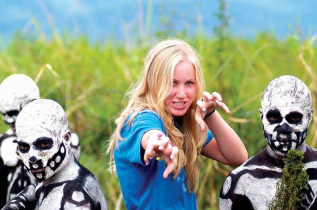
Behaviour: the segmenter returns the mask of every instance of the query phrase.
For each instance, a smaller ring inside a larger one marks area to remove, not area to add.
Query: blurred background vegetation
[[[62,35],[54,35],[48,40],[39,28],[38,35],[30,37],[17,33],[7,46],[0,51],[0,81],[14,73],[21,73],[26,74],[36,80],[41,92],[41,98],[49,98],[55,100],[61,104],[67,112],[70,127],[79,135],[82,151],[79,161],[96,175],[104,192],[110,209],[125,209],[120,192],[120,188],[117,177],[108,172],[108,157],[105,153],[105,148],[108,139],[114,128],[114,121],[127,102],[123,96],[130,85],[137,79],[142,68],[144,57],[153,43],[168,37],[177,37],[190,43],[200,54],[206,82],[206,89],[211,92],[215,91],[220,93],[224,101],[231,110],[231,116],[219,110],[222,115],[238,134],[246,146],[250,157],[264,148],[266,143],[263,137],[262,127],[258,112],[262,92],[268,83],[276,77],[287,74],[296,76],[305,82],[312,92],[314,106],[316,110],[316,99],[317,93],[316,82],[316,36],[300,39],[296,32],[283,40],[277,39],[274,35],[266,33],[260,33],[252,40],[235,38],[228,31],[228,22],[229,16],[226,12],[226,1],[220,1],[218,14],[219,26],[214,29],[216,36],[212,38],[208,37],[201,33],[193,37],[188,35],[187,31],[174,33],[166,22],[166,30],[157,31],[156,37],[141,36],[139,40],[132,40],[135,44],[131,45],[131,40],[114,44],[109,40],[102,43],[90,43],[87,37],[71,37],[66,34]],[[217,209],[219,192],[225,177],[233,168],[218,163],[208,159],[203,159],[200,184],[197,194],[198,209]],[[315,111],[306,142],[316,148],[317,134],[317,112]],[[2,134],[9,128],[2,122],[0,127]],[[165,16],[162,21],[167,21]]]

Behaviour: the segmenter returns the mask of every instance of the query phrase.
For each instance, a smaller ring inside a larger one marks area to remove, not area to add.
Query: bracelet
[[[206,114],[204,118],[206,118],[210,116],[214,113],[216,109],[214,109],[214,110],[207,114]]]

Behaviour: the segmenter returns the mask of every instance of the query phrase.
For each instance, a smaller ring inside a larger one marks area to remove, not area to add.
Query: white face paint
[[[42,181],[51,177],[65,167],[71,155],[71,149],[69,144],[70,140],[70,133],[68,129],[68,125],[65,113],[61,106],[57,103],[51,100],[45,99],[40,99],[27,104],[17,117],[16,126],[18,146],[18,150],[23,162],[38,181]]]
[[[312,103],[310,91],[304,83],[296,77],[290,76],[283,76],[275,79],[267,86],[262,96],[260,113],[263,125],[264,134],[267,142],[273,151],[279,155],[283,156],[291,149],[298,149],[305,139],[307,134],[309,125],[312,117]]]
[[[39,90],[35,82],[29,77],[25,75],[21,74],[13,74],[5,79],[0,86],[0,111],[3,115],[3,120],[11,126],[14,126],[16,118],[18,114],[25,105],[31,101],[39,98]]]

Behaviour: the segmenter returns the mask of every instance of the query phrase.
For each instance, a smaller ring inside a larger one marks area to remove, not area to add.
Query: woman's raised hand
[[[163,174],[163,178],[167,178],[170,173],[174,170],[177,164],[177,161],[178,147],[174,146],[167,136],[166,136],[161,132],[152,130],[151,133],[148,138],[146,142],[146,145],[142,145],[145,150],[144,156],[144,160],[147,165],[149,164],[150,159],[152,159],[155,157],[158,161],[162,159],[167,163],[167,166]]]
[[[206,126],[204,121],[205,117],[209,116],[209,115],[215,111],[217,107],[221,107],[223,110],[229,114],[230,114],[230,111],[228,107],[222,102],[222,98],[220,94],[216,92],[214,92],[211,94],[208,92],[204,92],[203,95],[203,99],[197,101],[197,106],[195,111],[196,111],[195,115],[195,119],[200,126],[201,127],[201,131],[205,131],[206,130]]]

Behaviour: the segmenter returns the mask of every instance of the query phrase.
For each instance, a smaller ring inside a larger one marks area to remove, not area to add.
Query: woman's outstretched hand
[[[177,165],[177,163],[178,147],[174,146],[167,136],[165,136],[162,132],[154,130],[152,130],[147,132],[148,136],[147,141],[142,141],[142,145],[145,150],[144,156],[144,160],[147,165],[149,164],[150,159],[156,158],[158,161],[162,159],[166,162],[167,166],[163,174],[163,178],[167,178],[170,173],[174,170]]]
[[[197,106],[195,112],[195,119],[200,126],[202,132],[206,130],[206,125],[204,121],[205,117],[212,113],[216,110],[217,107],[221,107],[226,113],[230,114],[230,111],[228,107],[222,102],[222,98],[220,94],[216,92],[214,92],[211,94],[208,92],[204,92],[203,95],[203,99],[198,101],[197,102]]]

